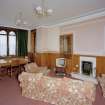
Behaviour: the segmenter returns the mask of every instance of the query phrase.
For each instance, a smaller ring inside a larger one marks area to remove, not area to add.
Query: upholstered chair
[[[100,74],[102,75],[98,77],[98,80],[100,85],[102,89],[103,96],[105,97],[105,74]]]
[[[48,75],[46,74],[50,71],[46,68],[48,67],[39,67],[35,62],[33,63],[29,63],[25,65],[25,71],[29,73],[42,73]]]

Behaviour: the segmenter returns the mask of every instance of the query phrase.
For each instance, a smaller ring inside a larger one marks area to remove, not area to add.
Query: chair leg
[[[1,66],[0,68],[1,70]],[[1,81],[1,77],[0,79]]]
[[[12,67],[9,67],[7,70],[7,75],[10,77],[12,77]]]
[[[10,72],[10,77],[12,77],[12,66]]]
[[[24,71],[25,71],[24,65],[20,65],[20,73]]]

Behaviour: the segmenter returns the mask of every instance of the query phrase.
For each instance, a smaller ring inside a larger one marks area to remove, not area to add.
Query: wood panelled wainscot
[[[43,53],[36,53],[35,56],[35,60],[39,66],[46,66],[51,69],[55,68],[55,66],[56,58],[63,57],[60,53],[56,52],[45,52]],[[66,68],[65,68],[67,73],[74,72],[79,72],[80,64],[80,55],[76,54],[74,54],[70,56],[70,59],[69,57],[67,58],[66,59]],[[104,74],[105,74],[105,56],[95,56],[96,58],[96,73],[97,75]]]
[[[96,59],[96,71],[97,73],[96,72],[97,75],[104,74],[105,74],[105,56],[97,56]]]
[[[35,56],[36,56],[35,59],[37,60],[35,60],[39,66],[46,66],[51,69],[55,68],[56,57],[57,58],[61,57],[65,57],[63,55],[57,52],[47,52],[45,53],[36,53]],[[66,68],[65,68],[67,73],[73,72],[74,71],[78,71],[79,70],[79,55],[73,55],[67,58],[66,59]],[[77,64],[78,66],[78,67],[76,66]]]
[[[52,69],[53,68],[55,67],[55,63],[56,59],[57,58],[61,57],[59,53],[55,52],[45,52],[47,53],[43,52],[45,53],[36,53],[36,61],[39,66],[47,66],[47,67]]]

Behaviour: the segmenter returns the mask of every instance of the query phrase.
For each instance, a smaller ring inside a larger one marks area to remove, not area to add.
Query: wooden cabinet
[[[80,55],[72,55],[71,59],[67,59],[66,62],[66,72],[68,73],[75,72],[79,72],[79,69],[80,65],[79,67],[80,63]]]
[[[72,72],[79,72],[80,64],[80,55],[73,55],[72,58]]]
[[[70,73],[72,70],[72,59],[66,59],[66,73]]]
[[[57,73],[65,73],[65,67],[55,67],[56,70],[54,71]]]
[[[72,70],[72,61],[73,47],[73,35],[71,34],[67,34],[65,35],[61,35],[60,38],[60,55],[65,58],[66,58],[66,68],[65,69],[66,73],[70,73]]]
[[[60,52],[63,56],[64,55],[65,58],[68,58],[72,55],[73,51],[73,35],[71,34],[67,34],[69,35],[61,35],[60,38]]]

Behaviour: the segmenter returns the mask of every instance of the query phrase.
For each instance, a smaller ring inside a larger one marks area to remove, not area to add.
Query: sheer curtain
[[[7,32],[3,30],[1,31],[0,32],[0,56],[7,56]]]
[[[16,55],[16,37],[15,32],[11,31],[9,34],[9,55]]]
[[[0,56],[7,56],[7,36],[5,35],[0,35]]]

